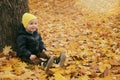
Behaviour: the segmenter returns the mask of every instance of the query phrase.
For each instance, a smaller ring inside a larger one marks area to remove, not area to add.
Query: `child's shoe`
[[[46,65],[45,70],[46,74],[48,72],[50,67],[53,65],[54,58],[55,57],[51,56]]]
[[[63,53],[61,53],[59,57],[54,60],[54,63],[57,64],[59,63],[61,68],[62,67],[64,66],[64,63],[66,59],[66,55]]]
[[[41,62],[41,66],[45,67],[45,71],[46,73],[50,70],[49,69],[53,64],[54,58],[51,56],[49,59],[49,60]]]

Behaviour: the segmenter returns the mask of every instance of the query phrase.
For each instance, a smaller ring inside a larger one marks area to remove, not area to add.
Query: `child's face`
[[[39,20],[36,19],[32,20],[29,22],[27,27],[26,28],[27,31],[32,32],[36,31],[38,27],[37,23],[38,25],[38,21]]]

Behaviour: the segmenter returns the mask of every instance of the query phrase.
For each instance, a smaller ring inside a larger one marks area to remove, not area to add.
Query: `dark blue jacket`
[[[36,31],[32,33],[27,32],[23,26],[22,24],[19,30],[18,30],[17,45],[17,56],[21,58],[24,57],[29,58],[31,54],[36,54],[40,52],[42,52],[43,49],[47,50],[46,49],[44,45],[44,42],[43,42],[40,34]]]

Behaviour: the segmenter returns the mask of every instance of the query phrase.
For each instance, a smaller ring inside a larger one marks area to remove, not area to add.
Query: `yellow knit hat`
[[[32,14],[28,13],[24,13],[22,17],[22,22],[25,28],[27,27],[28,23],[32,20],[38,18]]]

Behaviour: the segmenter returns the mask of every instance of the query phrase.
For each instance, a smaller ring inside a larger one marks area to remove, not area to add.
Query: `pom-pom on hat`
[[[28,13],[24,13],[22,17],[22,22],[25,28],[26,28],[29,22],[34,19],[37,19],[37,17],[32,14]]]

